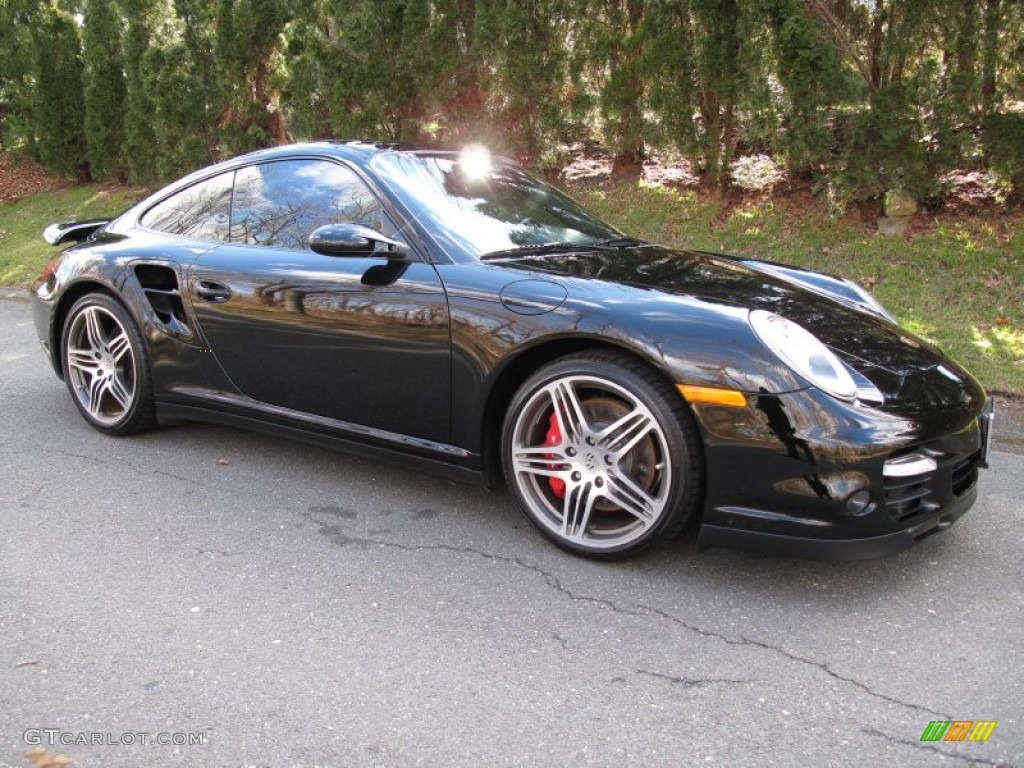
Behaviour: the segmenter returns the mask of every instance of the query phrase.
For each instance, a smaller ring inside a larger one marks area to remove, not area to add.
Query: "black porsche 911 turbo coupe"
[[[322,142],[258,151],[203,169],[166,187],[112,220],[52,225],[43,236],[53,245],[76,242],[51,261],[32,293],[39,339],[85,420],[103,433],[126,436],[170,421],[209,420],[411,461],[487,482],[503,477],[531,523],[561,548],[600,558],[627,556],[672,537],[698,515],[700,544],[853,560],[895,552],[948,527],[972,506],[991,431],[992,405],[973,377],[929,343],[903,330],[867,292],[847,280],[784,265],[702,252],[671,250],[625,236],[515,165],[477,148],[451,152],[360,142]]]

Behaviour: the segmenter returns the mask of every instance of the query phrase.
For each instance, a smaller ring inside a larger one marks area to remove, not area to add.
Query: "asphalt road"
[[[983,477],[979,504],[954,529],[894,558],[854,564],[813,562],[718,550],[697,553],[692,531],[668,549],[627,563],[597,564],[572,557],[545,543],[521,518],[507,494],[454,484],[410,470],[226,428],[190,424],[128,439],[105,438],[84,425],[38,348],[25,302],[0,302],[0,766],[25,766],[26,737],[74,760],[73,766],[656,766],[827,766],[1024,765],[1024,569],[1021,515],[1024,457],[999,452]],[[919,740],[930,720],[998,720],[988,742],[926,744]],[[142,744],[159,734],[201,734],[202,745]]]

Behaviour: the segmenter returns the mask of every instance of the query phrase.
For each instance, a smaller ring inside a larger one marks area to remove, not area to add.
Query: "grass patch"
[[[44,243],[41,232],[49,223],[109,217],[116,215],[144,196],[144,191],[136,189],[106,188],[99,185],[84,185],[49,193],[39,193],[0,206],[0,284],[27,284],[39,276],[48,260],[60,251]]]
[[[569,192],[598,214],[627,233],[670,246],[747,255],[803,266],[850,278],[869,288],[906,328],[932,341],[973,372],[989,390],[1024,394],[1024,232],[1024,216],[925,221],[925,231],[908,238],[883,237],[871,232],[857,220],[830,218],[824,205],[810,198],[751,199],[728,207],[721,200],[694,192],[623,183],[616,185],[574,187]]]

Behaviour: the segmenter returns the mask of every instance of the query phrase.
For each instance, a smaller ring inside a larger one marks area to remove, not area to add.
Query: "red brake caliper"
[[[553,411],[550,417],[549,424],[549,429],[546,435],[544,444],[550,446],[557,445],[562,441],[562,437],[556,415]],[[562,479],[555,477],[550,477],[548,481],[552,491],[559,499],[564,499],[566,486]],[[549,467],[555,469],[558,465],[550,463]],[[548,454],[548,458],[553,458],[554,454]]]

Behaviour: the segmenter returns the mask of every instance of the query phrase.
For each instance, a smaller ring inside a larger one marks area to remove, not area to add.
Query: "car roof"
[[[385,152],[436,153],[458,152],[458,149],[445,147],[418,145],[394,141],[372,140],[325,140],[321,141],[294,143],[258,150],[231,158],[226,163],[244,164],[261,160],[281,159],[305,153],[330,154],[361,164],[367,163],[375,155]]]
[[[373,157],[383,152],[435,152],[442,154],[449,150],[412,145],[389,141],[348,140],[344,141],[325,140],[321,141],[295,143],[256,150],[201,167],[162,186],[118,217],[130,215],[135,216],[158,201],[205,178],[260,161],[279,160],[312,155],[340,157],[361,168],[367,166]]]

